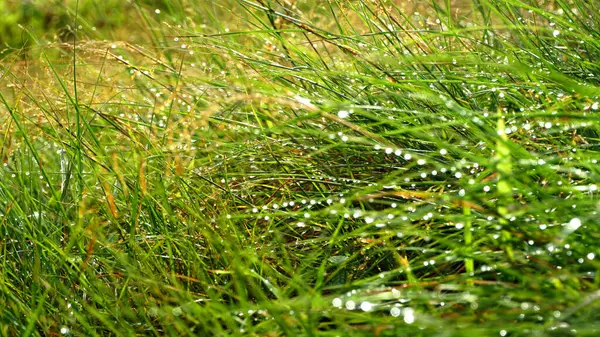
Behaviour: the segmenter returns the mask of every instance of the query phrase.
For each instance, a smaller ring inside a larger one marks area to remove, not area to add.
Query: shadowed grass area
[[[54,31],[23,30],[29,44],[5,50],[0,68],[0,129],[2,136],[0,182],[0,335],[41,336],[225,335],[296,336],[596,336],[600,330],[599,247],[599,104],[600,15],[597,1],[509,1],[487,0],[404,3],[397,1],[197,1],[175,0],[155,3],[131,1],[120,5],[123,23],[110,16],[119,4],[89,2],[66,1],[54,7],[74,28],[66,39],[49,39]],[[95,22],[103,18],[114,24],[101,30]]]

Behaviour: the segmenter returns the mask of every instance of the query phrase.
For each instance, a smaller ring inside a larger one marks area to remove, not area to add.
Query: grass
[[[228,335],[281,336],[596,336],[600,330],[599,221],[599,101],[600,17],[596,1],[473,0],[407,4],[390,1],[199,1],[172,0],[156,5],[133,1],[123,5],[119,13],[129,19],[100,30],[96,25],[116,10],[113,3],[61,2],[54,9],[69,19],[70,35],[23,25],[22,42],[6,47],[0,68],[0,129],[2,136],[0,182],[0,335],[41,336]]]

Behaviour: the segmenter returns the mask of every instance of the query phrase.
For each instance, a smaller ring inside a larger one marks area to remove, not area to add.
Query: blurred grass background
[[[1,0],[0,5],[0,12],[2,16],[0,23],[0,43],[11,48],[19,48],[30,45],[32,38],[45,42],[70,41],[74,30],[74,17],[77,1],[71,0]],[[77,24],[85,28],[90,37],[95,38],[114,40],[120,40],[124,38],[132,39],[132,43],[143,36],[136,33],[130,34],[141,28],[136,6],[142,6],[162,10],[168,13],[174,14],[169,1],[128,1],[109,0],[105,1],[80,1],[78,9],[79,20]],[[24,33],[24,29],[30,33]]]

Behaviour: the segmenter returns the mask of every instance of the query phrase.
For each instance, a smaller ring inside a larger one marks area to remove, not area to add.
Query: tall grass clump
[[[98,2],[92,11],[86,1],[53,1],[54,8],[68,22],[69,36],[56,40],[50,27],[42,34],[21,24],[25,45],[5,48],[0,68],[0,130],[2,134],[0,181],[0,335],[39,336],[205,336],[228,335],[277,336],[595,336],[600,332],[599,219],[600,14],[597,1],[577,0],[355,1],[231,0]],[[106,28],[96,26],[103,19],[112,24]],[[127,18],[120,23],[110,12]]]

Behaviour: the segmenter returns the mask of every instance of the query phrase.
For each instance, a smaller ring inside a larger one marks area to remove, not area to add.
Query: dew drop
[[[349,111],[344,110],[340,110],[337,115],[338,115],[338,117],[343,119],[348,117],[349,115]]]
[[[362,302],[360,306],[361,310],[365,311],[366,312],[371,311],[373,307],[373,304],[369,302],[365,301],[366,302]]]
[[[408,308],[404,308],[403,312],[404,316],[404,322],[408,324],[412,324],[415,320],[414,311],[414,309],[407,307]]]
[[[342,300],[339,298],[334,298],[332,301],[332,305],[337,308],[341,308],[342,304]]]
[[[574,218],[570,220],[571,221],[567,224],[567,228],[566,229],[569,233],[574,231],[578,229],[581,225],[581,220],[578,218]]]

